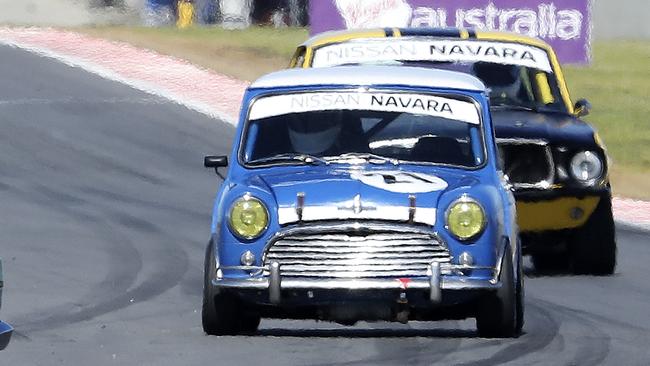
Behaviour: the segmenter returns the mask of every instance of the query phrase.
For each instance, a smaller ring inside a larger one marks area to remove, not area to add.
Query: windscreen
[[[246,165],[318,163],[328,164],[361,161],[381,164],[418,163],[476,167],[485,161],[481,118],[477,104],[463,96],[443,96],[424,94],[369,92],[314,92],[270,96],[257,99],[252,105],[244,133],[241,155]]]
[[[470,74],[482,80],[488,89],[491,105],[498,107],[512,107],[536,110],[547,110],[567,113],[567,108],[562,98],[546,51],[537,47],[517,43],[471,40],[405,38],[401,39],[364,39],[328,45],[318,48],[314,52],[312,67],[323,67],[359,64],[396,64],[454,70]]]

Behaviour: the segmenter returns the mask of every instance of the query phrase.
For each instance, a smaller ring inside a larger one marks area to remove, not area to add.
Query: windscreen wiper
[[[539,110],[536,106],[524,105],[520,105],[505,103],[491,103],[491,107],[495,107],[507,109],[523,110],[528,111],[539,112]]]
[[[317,156],[312,155],[308,154],[292,153],[283,153],[264,158],[254,160],[249,162],[249,164],[256,164],[254,165],[276,162],[285,162],[298,161],[307,164],[316,165],[323,164],[328,165],[329,161]]]
[[[519,110],[532,111],[538,113],[554,113],[567,114],[567,112],[549,107],[544,105],[530,105],[503,103],[491,103],[491,107],[494,107],[508,109]]]
[[[346,153],[336,156],[325,158],[329,161],[341,161],[353,159],[361,159],[365,160],[369,163],[374,164],[385,164],[389,163],[395,165],[399,165],[399,160],[392,158],[379,155],[371,153],[354,153]]]

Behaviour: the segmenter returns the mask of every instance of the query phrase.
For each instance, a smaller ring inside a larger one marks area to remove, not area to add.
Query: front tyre
[[[257,331],[259,327],[261,321],[261,317],[259,315],[251,313],[252,314],[246,314],[241,318],[240,327],[241,330],[248,333],[253,333]]]
[[[521,279],[515,279],[515,269],[512,262],[511,250],[507,250],[502,261],[500,275],[501,287],[495,292],[485,295],[479,303],[476,319],[476,323],[479,336],[487,338],[504,338],[517,337],[520,333],[523,322],[523,286],[519,283]]]
[[[236,334],[239,330],[239,313],[236,301],[230,297],[214,293],[211,281],[212,273],[216,268],[214,256],[214,242],[211,240],[206,250],[204,273],[203,300],[202,307],[202,324],[204,332],[209,335],[217,335]]]
[[[515,331],[516,335],[521,334],[524,324],[525,304],[524,302],[525,298],[524,275],[523,271],[523,267],[522,250],[520,242],[519,244],[517,254],[517,275],[515,288],[516,292],[516,308]]]
[[[574,239],[570,247],[574,274],[609,275],[614,273],[616,265],[616,248],[615,225],[612,212],[611,197],[607,196],[602,198],[589,219],[582,228],[578,229]]]

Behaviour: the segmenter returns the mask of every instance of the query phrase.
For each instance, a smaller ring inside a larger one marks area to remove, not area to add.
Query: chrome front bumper
[[[458,276],[443,276],[440,263],[430,263],[428,278],[403,279],[399,278],[333,278],[329,279],[317,278],[282,278],[278,262],[272,262],[269,267],[270,276],[261,278],[216,278],[211,281],[216,290],[225,289],[257,290],[268,291],[269,301],[273,304],[279,304],[282,300],[282,290],[335,290],[339,289],[352,290],[404,290],[411,289],[429,291],[429,299],[436,304],[442,302],[442,290],[495,290],[501,287],[501,283],[497,279],[496,275],[491,279],[480,280]],[[488,269],[485,267],[462,267],[466,269]]]

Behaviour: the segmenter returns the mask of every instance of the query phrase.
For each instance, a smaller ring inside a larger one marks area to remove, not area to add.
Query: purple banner
[[[315,34],[330,30],[383,27],[462,27],[483,30],[510,31],[542,39],[552,46],[562,63],[588,63],[590,59],[590,37],[591,23],[590,0],[564,0],[560,1],[540,0],[311,0],[310,11],[311,33]]]

